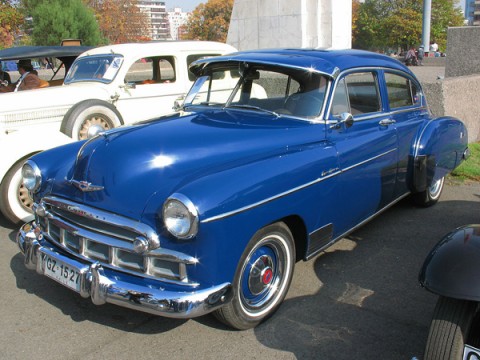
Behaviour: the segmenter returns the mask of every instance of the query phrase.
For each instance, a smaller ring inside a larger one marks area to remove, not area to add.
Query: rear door
[[[380,83],[383,79],[380,72],[373,70],[359,70],[341,75],[336,81],[328,118],[331,124],[327,134],[328,138],[336,148],[338,156],[338,164],[340,172],[339,187],[339,196],[340,202],[334,210],[337,214],[334,226],[334,235],[338,236],[351,229],[374,214],[393,200],[397,169],[397,134],[395,124],[387,111],[386,100],[382,99]],[[348,113],[353,115],[353,125],[340,124],[336,126],[334,121],[339,121],[341,113]]]
[[[398,197],[408,192],[407,178],[409,162],[413,161],[409,156],[412,152],[412,148],[420,128],[424,121],[429,120],[429,115],[427,107],[423,103],[423,96],[420,85],[407,75],[399,72],[385,71],[384,74],[386,92],[388,99],[388,104],[391,117],[394,120],[398,135],[398,159],[397,179],[394,196]]]

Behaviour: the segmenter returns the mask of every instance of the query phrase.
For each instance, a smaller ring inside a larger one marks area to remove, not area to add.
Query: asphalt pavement
[[[220,324],[210,315],[186,321],[161,318],[110,305],[97,306],[62,286],[24,267],[23,259],[14,241],[16,230],[0,217],[0,282],[3,286],[0,298],[0,358],[10,360],[40,358],[51,360],[60,359],[219,359],[404,359],[421,358],[427,335],[431,316],[437,297],[421,288],[417,282],[417,275],[427,253],[440,238],[454,228],[471,223],[480,223],[480,182],[460,185],[447,184],[439,204],[427,209],[414,208],[407,199],[401,202],[312,260],[298,263],[293,282],[286,301],[273,317],[255,329],[244,331],[233,331]]]

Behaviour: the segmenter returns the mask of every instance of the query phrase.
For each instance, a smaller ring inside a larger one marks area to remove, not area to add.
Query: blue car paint
[[[382,102],[380,112],[357,118],[352,127],[336,129],[326,114],[325,121],[309,121],[240,109],[208,109],[201,106],[188,108],[189,112],[111,131],[85,142],[71,144],[36,155],[32,159],[40,168],[46,181],[34,199],[38,202],[44,195],[56,196],[136,220],[154,228],[160,236],[161,247],[188,254],[198,259],[198,263],[188,266],[189,277],[203,288],[232,281],[239,261],[248,242],[259,229],[279,220],[298,227],[296,234],[306,242],[299,245],[299,258],[308,258],[411,191],[412,159],[420,155],[435,156],[435,175],[429,178],[428,184],[457,166],[466,147],[466,130],[462,123],[453,118],[431,119],[423,95],[418,105],[405,109],[390,110],[383,77],[385,71],[400,72],[410,78],[421,88],[411,71],[398,62],[380,55],[354,51],[329,52],[306,50],[266,50],[201,60],[191,67],[197,74],[216,63],[249,62],[311,68],[332,76],[328,99],[332,96],[336,84],[349,69],[378,67],[377,74]],[[166,199],[175,193],[181,193],[190,199],[198,210],[200,224],[197,236],[189,240],[179,240],[165,233],[160,211]],[[83,192],[68,182],[73,179],[104,187],[103,191]],[[382,127],[380,121],[393,118],[396,122]],[[326,111],[330,105],[329,99],[325,104]]]

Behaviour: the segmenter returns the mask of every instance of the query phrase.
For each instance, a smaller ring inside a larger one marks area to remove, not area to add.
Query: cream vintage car
[[[170,113],[176,100],[182,99],[193,83],[195,77],[188,69],[188,65],[201,58],[226,54],[237,50],[224,43],[196,41],[177,41],[111,45],[90,49],[79,56],[69,69],[61,86],[51,86],[34,90],[0,94],[0,151],[2,155],[0,162],[0,209],[7,220],[14,223],[31,220],[31,199],[21,183],[21,167],[26,159],[35,153],[76,140],[88,138],[102,131],[125,124],[156,117]]]

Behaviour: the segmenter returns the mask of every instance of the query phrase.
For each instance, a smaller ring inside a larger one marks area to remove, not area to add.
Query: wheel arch
[[[74,112],[81,107],[87,105],[85,104],[91,103],[88,105],[93,106],[97,105],[99,106],[103,106],[114,112],[119,119],[120,125],[124,125],[124,121],[122,116],[116,107],[112,104],[104,100],[97,99],[93,98],[89,99],[86,99],[79,102],[72,106],[67,112],[64,116],[61,123],[60,130],[65,135],[69,136],[67,129],[67,125],[72,114]]]
[[[308,237],[307,234],[307,230],[304,221],[299,216],[295,215],[291,215],[271,223],[282,222],[286,224],[292,234],[294,240],[296,253],[295,256],[297,262],[304,259],[306,255],[307,247],[307,241]]]

